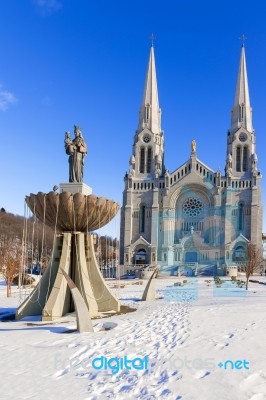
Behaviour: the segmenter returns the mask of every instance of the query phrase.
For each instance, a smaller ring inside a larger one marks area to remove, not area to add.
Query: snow
[[[156,288],[157,300],[146,302],[139,301],[145,286],[127,284],[125,288],[113,289],[123,304],[136,308],[136,312],[93,320],[95,332],[90,334],[66,333],[66,330],[75,328],[75,318],[73,314],[67,315],[56,323],[41,323],[39,317],[29,318],[19,321],[0,322],[0,378],[1,382],[0,399],[76,400],[135,399],[146,400],[161,399],[178,400],[259,400],[266,399],[266,355],[265,345],[266,323],[265,313],[266,303],[266,285],[250,283],[248,294],[238,295],[236,286],[228,282],[218,290],[204,278],[193,279],[189,277],[189,284],[181,287],[172,286],[177,279],[156,279]],[[97,370],[92,367],[92,359],[103,356],[109,359],[113,357],[142,358],[149,355],[148,370],[124,369],[114,374],[110,368]],[[0,316],[15,309],[22,299],[17,288],[12,286],[12,297],[7,299],[5,285],[0,281]],[[249,368],[234,369],[217,366],[228,360],[249,362]],[[266,278],[260,276],[255,278],[266,283]]]

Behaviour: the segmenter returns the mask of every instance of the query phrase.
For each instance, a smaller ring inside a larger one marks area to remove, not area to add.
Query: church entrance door
[[[135,256],[135,264],[142,265],[143,265],[147,263],[147,256],[146,251],[145,249],[142,249],[138,250]]]
[[[186,252],[185,258],[185,262],[197,262],[197,252],[195,251],[191,252],[193,251],[188,251],[190,252]]]

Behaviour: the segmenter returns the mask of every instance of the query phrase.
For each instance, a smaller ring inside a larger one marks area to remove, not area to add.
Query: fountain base
[[[76,285],[82,296],[89,310],[90,317],[98,316],[98,312],[111,311],[120,311],[120,303],[116,297],[112,294],[101,273],[96,260],[93,243],[93,236],[82,232],[65,232],[56,238],[53,251],[53,256],[51,261],[39,283],[28,297],[18,308],[16,312],[16,320],[27,316],[42,315],[42,321],[50,321],[61,317],[67,313],[74,311],[74,304],[66,281],[60,269],[61,268],[67,273]]]

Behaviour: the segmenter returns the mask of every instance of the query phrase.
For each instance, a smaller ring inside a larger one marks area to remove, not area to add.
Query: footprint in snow
[[[75,353],[70,357],[69,356],[70,361],[72,359],[74,359],[80,356],[85,353],[89,350],[89,348],[86,344],[86,346],[84,346]]]
[[[216,343],[215,346],[219,349],[221,350],[224,349],[224,348],[229,346],[229,343]]]
[[[159,378],[158,384],[160,385],[164,383],[168,382],[169,378],[166,370],[164,370],[160,375],[160,380]]]
[[[93,380],[97,377],[97,373],[92,373],[90,372],[87,376],[88,380]]]
[[[67,348],[74,348],[79,346],[79,344],[77,343],[70,343],[72,344],[68,344]]]
[[[128,393],[132,391],[135,387],[135,385],[124,385],[120,388],[119,392],[126,393]]]
[[[115,396],[113,391],[111,390],[104,390],[104,391],[100,393],[101,397],[101,398],[106,399],[113,399]]]
[[[153,396],[155,395],[150,394],[146,394],[144,395],[140,395],[138,398],[141,400],[157,400],[157,397]]]
[[[137,384],[139,379],[137,375],[132,375],[130,374],[126,379],[128,384],[132,385]]]
[[[65,368],[65,369],[57,371],[53,376],[53,377],[58,379],[62,377],[69,372],[69,368]]]
[[[89,375],[89,373],[87,372],[77,372],[75,375],[76,378],[86,378],[87,379]]]
[[[161,392],[160,397],[165,396],[167,396],[171,394],[171,391],[170,390],[166,388],[167,389],[165,389]]]
[[[229,333],[229,334],[224,336],[224,338],[226,338],[230,339],[234,337],[234,334],[233,333]]]
[[[210,372],[208,371],[202,370],[197,371],[194,375],[194,378],[199,379],[201,379],[206,377],[210,375]]]

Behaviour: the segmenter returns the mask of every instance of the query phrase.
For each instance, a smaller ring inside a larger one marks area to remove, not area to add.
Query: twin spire
[[[242,46],[240,60],[236,90],[235,97],[234,105],[232,110],[231,127],[231,132],[236,132],[241,126],[250,132],[253,132],[252,121],[252,109],[250,105],[249,90],[248,85],[247,70],[246,66],[245,49],[243,44]]]
[[[146,126],[152,133],[161,134],[161,110],[159,106],[156,72],[154,52],[154,48],[152,44],[150,51],[148,66],[144,91],[143,98],[140,110],[138,132],[141,132]],[[253,132],[252,121],[252,110],[250,103],[248,83],[246,63],[244,43],[241,50],[239,69],[234,104],[232,111],[231,124],[231,132],[236,132],[241,126],[249,132]]]
[[[155,62],[154,52],[154,48],[152,44],[150,51],[148,66],[145,85],[144,90],[143,98],[140,110],[139,123],[138,132],[142,131],[146,127],[153,133],[157,134],[161,133],[161,110],[159,106],[158,93]]]

